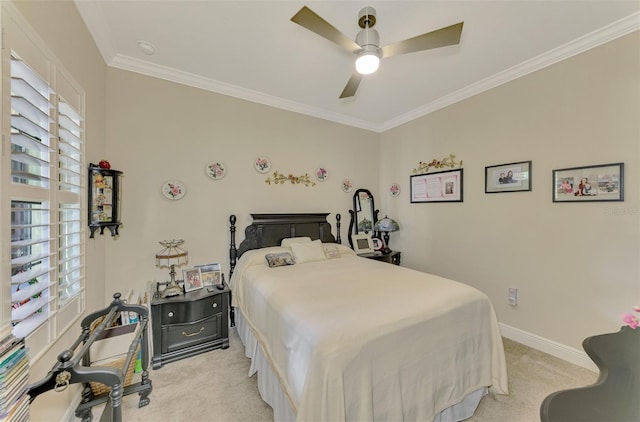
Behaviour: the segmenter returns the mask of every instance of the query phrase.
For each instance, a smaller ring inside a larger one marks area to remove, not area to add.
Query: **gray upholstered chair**
[[[599,368],[600,372],[597,382],[590,386],[560,391],[553,393],[544,399],[540,409],[541,422],[635,422],[640,421],[640,329],[635,330],[625,326],[619,332],[593,336],[583,340],[583,347],[589,356]]]

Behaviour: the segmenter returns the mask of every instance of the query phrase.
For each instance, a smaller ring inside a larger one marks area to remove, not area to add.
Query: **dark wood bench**
[[[619,332],[589,337],[583,341],[583,348],[600,370],[599,378],[594,385],[555,392],[544,399],[540,409],[541,422],[640,422],[640,330],[624,326]]]

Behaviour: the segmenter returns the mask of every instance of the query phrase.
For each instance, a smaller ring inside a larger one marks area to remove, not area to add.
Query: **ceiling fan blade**
[[[383,58],[391,57],[397,55],[432,49],[457,44],[460,42],[461,35],[464,22],[459,23],[446,27],[424,34],[399,42],[382,47]]]
[[[360,49],[360,46],[326,21],[306,6],[304,6],[301,10],[292,17],[291,21],[298,24],[343,48],[350,52],[354,52]]]
[[[339,98],[341,99],[344,98],[353,97],[355,94],[362,79],[362,75],[355,71],[347,83]]]

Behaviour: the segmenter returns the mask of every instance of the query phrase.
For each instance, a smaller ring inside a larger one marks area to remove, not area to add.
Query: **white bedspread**
[[[269,248],[244,253],[232,277],[233,305],[241,309],[249,326],[271,364],[300,421],[430,420],[442,410],[462,400],[467,394],[488,385],[495,393],[508,393],[505,357],[494,311],[486,295],[464,284],[385,263],[349,255],[338,258],[274,268],[266,266],[264,255],[282,248]]]

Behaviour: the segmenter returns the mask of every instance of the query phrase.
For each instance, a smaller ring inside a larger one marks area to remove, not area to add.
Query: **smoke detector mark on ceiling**
[[[138,46],[143,53],[147,55],[153,55],[155,52],[155,46],[149,42],[142,40],[137,41]]]

